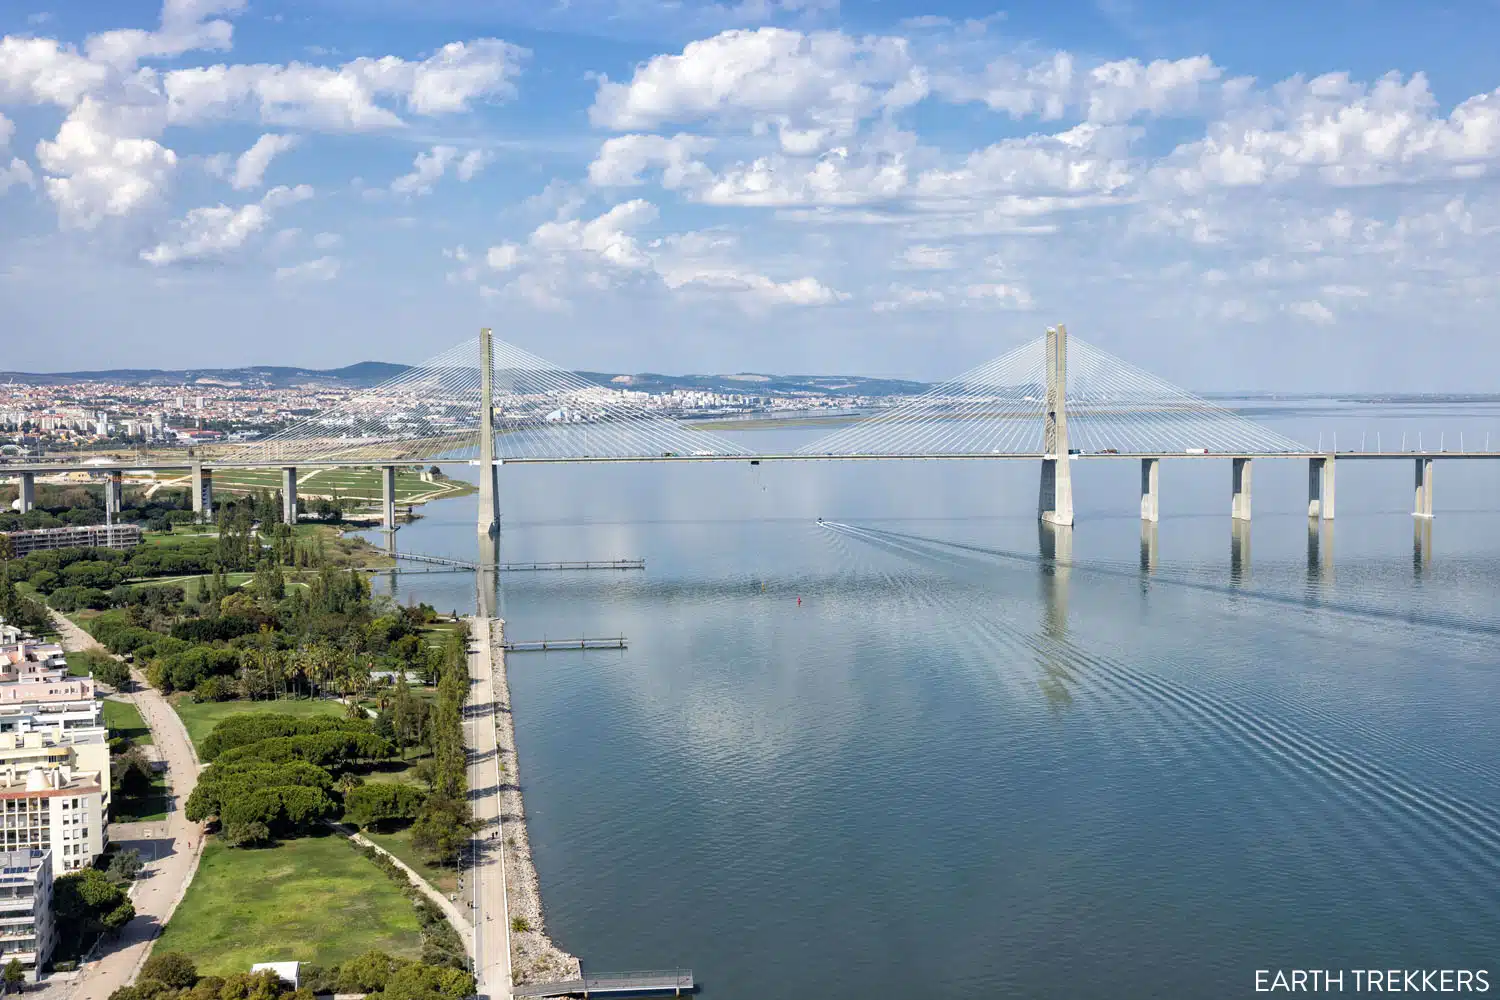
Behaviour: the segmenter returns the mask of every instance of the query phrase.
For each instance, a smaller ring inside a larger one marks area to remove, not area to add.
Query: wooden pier
[[[645,559],[618,559],[613,560],[560,561],[523,563],[501,563],[498,568],[502,571],[511,572],[590,570],[645,570]]]
[[[580,650],[623,649],[627,648],[626,639],[622,636],[609,638],[591,638],[549,639],[526,641],[507,641],[502,644],[506,652],[528,652],[562,650]]]
[[[588,973],[578,979],[536,984],[520,984],[512,987],[513,997],[610,996],[626,996],[669,993],[676,995],[695,990],[692,970],[678,970],[616,973]]]

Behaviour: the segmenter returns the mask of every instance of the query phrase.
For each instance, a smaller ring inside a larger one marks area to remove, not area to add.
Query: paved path
[[[198,865],[203,841],[203,827],[186,819],[181,811],[196,783],[200,766],[184,725],[169,704],[145,680],[141,672],[132,668],[136,691],[129,696],[152,732],[153,740],[167,766],[170,811],[164,822],[119,824],[117,844],[138,849],[146,865],[131,892],[137,914],[118,939],[102,942],[64,994],[72,1000],[105,1000],[115,989],[129,984],[148,955],[152,944],[184,895]],[[64,648],[72,652],[100,646],[91,635],[54,612]]]
[[[509,916],[502,857],[504,835],[500,819],[499,762],[494,714],[495,708],[490,639],[491,619],[480,617],[468,619],[472,630],[469,649],[470,698],[465,708],[465,730],[469,761],[469,783],[473,813],[480,826],[467,862],[473,866],[467,874],[473,883],[474,925],[476,929],[476,969],[479,997],[491,1000],[508,1000],[511,995]]]

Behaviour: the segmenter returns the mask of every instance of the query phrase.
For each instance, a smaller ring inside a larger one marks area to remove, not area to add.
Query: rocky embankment
[[[579,960],[555,946],[546,933],[537,875],[531,855],[519,782],[515,735],[505,664],[503,624],[497,620],[491,632],[492,656],[495,664],[497,736],[501,771],[500,807],[504,834],[503,857],[508,909],[511,920],[511,960],[513,981],[517,983],[533,983],[575,978],[581,976]]]

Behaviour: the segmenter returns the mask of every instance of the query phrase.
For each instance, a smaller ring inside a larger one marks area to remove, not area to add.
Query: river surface
[[[1060,534],[1037,524],[1034,462],[787,463],[502,468],[502,560],[646,558],[646,572],[504,574],[500,609],[511,639],[625,635],[627,651],[511,655],[509,669],[530,830],[551,936],[594,971],[692,967],[707,999],[1249,996],[1257,968],[1496,968],[1500,954],[1500,462],[1437,462],[1434,521],[1414,523],[1412,462],[1339,462],[1336,520],[1308,530],[1306,461],[1256,461],[1249,532],[1231,528],[1228,461],[1163,461],[1159,526],[1142,531],[1135,462],[1075,461],[1076,527]],[[1479,405],[1385,406],[1260,407],[1253,417],[1309,443],[1429,435],[1500,438],[1500,411]],[[405,550],[474,557],[473,497],[430,505],[397,539]],[[472,575],[400,575],[396,595],[462,610],[475,604]],[[783,428],[734,434],[757,451],[790,451],[818,432]]]

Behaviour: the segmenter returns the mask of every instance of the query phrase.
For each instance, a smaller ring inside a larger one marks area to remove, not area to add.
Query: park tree
[[[86,667],[96,680],[120,691],[130,690],[130,672],[128,666],[121,661],[100,651],[91,649],[82,653]]]
[[[18,958],[13,958],[4,966],[3,979],[7,991],[18,990],[25,981],[25,972]]]
[[[462,970],[413,962],[401,964],[391,973],[382,989],[371,997],[387,1000],[463,1000],[474,995],[476,986],[474,977]]]
[[[388,827],[409,822],[417,817],[426,797],[422,790],[411,785],[381,782],[365,784],[351,790],[345,797],[346,817],[361,827]]]
[[[146,795],[150,789],[152,778],[151,766],[140,747],[131,747],[111,760],[111,776],[114,792],[119,798],[134,799]]]
[[[167,951],[154,953],[142,964],[138,979],[160,982],[167,986],[179,989],[185,989],[195,985],[199,977],[194,963],[182,952]]]
[[[474,826],[471,813],[466,802],[453,796],[435,795],[427,798],[412,828],[412,844],[431,863],[447,866],[456,866],[463,848],[471,836]]]
[[[138,850],[132,848],[115,851],[110,857],[109,863],[106,869],[106,876],[116,883],[121,885],[133,882],[144,866]]]
[[[123,889],[108,878],[104,873],[92,867],[58,877],[54,883],[53,904],[55,923],[66,950],[80,951],[100,933],[117,934],[135,915],[134,908]]]
[[[340,966],[337,982],[337,991],[345,993],[371,993],[383,989],[396,969],[399,961],[391,956],[380,951],[369,951]]]
[[[404,756],[407,748],[418,746],[424,742],[431,710],[428,703],[413,694],[406,679],[404,669],[398,669],[396,686],[389,714],[395,742]]]
[[[257,604],[266,612],[272,611],[285,596],[285,581],[279,563],[270,558],[262,558],[257,566],[252,588]]]

